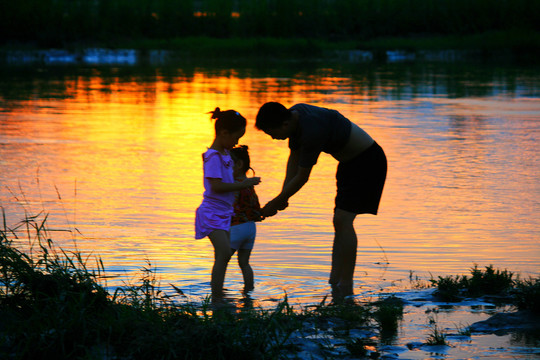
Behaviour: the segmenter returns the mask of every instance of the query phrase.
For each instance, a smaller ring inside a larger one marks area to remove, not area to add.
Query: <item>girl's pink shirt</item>
[[[217,193],[212,190],[211,184],[209,179],[220,179],[225,183],[234,183],[233,170],[233,161],[228,151],[224,155],[213,149],[209,149],[203,154],[204,184],[205,190],[203,194],[203,200],[196,212],[195,225],[195,238],[200,239],[205,237],[215,230],[222,230],[229,231],[232,216],[234,212],[233,205],[235,198],[235,193],[231,192]]]
[[[205,190],[203,194],[204,200],[215,201],[221,202],[222,201],[231,205],[234,203],[235,196],[234,192],[217,193],[213,191],[210,183],[210,179],[220,179],[224,183],[234,183],[233,170],[233,165],[234,163],[228,151],[224,155],[217,151],[209,148],[203,155],[203,159],[204,163],[203,167],[204,173],[204,186]]]

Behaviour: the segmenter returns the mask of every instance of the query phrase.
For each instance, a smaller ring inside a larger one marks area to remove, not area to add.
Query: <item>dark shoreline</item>
[[[133,65],[144,64],[157,65],[184,62],[248,62],[252,61],[277,62],[305,61],[314,62],[347,62],[352,63],[421,61],[434,62],[480,61],[535,62],[540,54],[540,32],[491,32],[466,36],[427,36],[379,38],[367,41],[334,41],[302,38],[231,38],[191,37],[171,39],[145,39],[87,44],[83,43],[66,45],[62,48],[40,48],[30,44],[22,44],[3,46],[0,50],[0,64],[14,65],[35,64],[59,64],[74,65],[87,64],[108,65]]]
[[[516,54],[509,51],[453,50],[420,50],[416,51],[406,50],[338,50],[311,57],[269,57],[264,55],[254,54],[238,59],[231,57],[222,57],[218,59],[186,51],[162,50],[113,49],[103,48],[89,48],[75,51],[60,49],[26,50],[0,50],[0,65],[14,66],[25,65],[66,65],[75,66],[104,65],[125,66],[148,65],[152,66],[161,65],[171,65],[189,63],[209,64],[213,63],[228,64],[248,64],[257,61],[264,63],[302,62],[307,63],[347,63],[351,64],[372,63],[434,62],[443,62],[447,63],[458,62],[483,62],[534,63],[536,54]]]

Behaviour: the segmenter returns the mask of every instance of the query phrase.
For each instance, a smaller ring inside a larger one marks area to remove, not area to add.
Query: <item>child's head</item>
[[[256,122],[255,127],[267,133],[268,130],[275,129],[280,127],[289,119],[291,115],[291,111],[284,106],[280,103],[276,102],[267,102],[260,108],[258,113],[256,117]]]
[[[216,135],[223,130],[226,130],[230,132],[235,132],[245,128],[247,123],[246,119],[239,113],[235,110],[231,110],[221,111],[219,107],[216,107],[214,111],[210,112],[212,114],[211,119],[215,119],[215,129]]]
[[[233,148],[232,148],[230,152],[234,162],[235,162],[235,169],[238,165],[239,176],[241,174],[246,174],[250,169],[254,172],[250,165],[250,158],[247,145],[239,145]]]
[[[247,121],[241,114],[234,110],[221,111],[219,107],[210,113],[212,114],[211,119],[215,119],[215,131],[216,137],[221,139],[224,147],[229,149],[235,146],[240,138],[245,134],[245,132]]]

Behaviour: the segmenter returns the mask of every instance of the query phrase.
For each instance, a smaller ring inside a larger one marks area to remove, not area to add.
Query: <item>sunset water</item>
[[[214,251],[208,239],[194,240],[194,214],[203,197],[201,155],[212,142],[215,129],[208,113],[216,107],[238,110],[249,120],[246,134],[239,142],[249,146],[253,167],[263,182],[255,188],[263,205],[280,192],[288,154],[287,142],[274,140],[252,126],[259,107],[267,101],[280,101],[288,107],[301,102],[336,109],[368,132],[385,150],[388,160],[388,175],[378,216],[360,214],[354,222],[359,241],[354,293],[366,295],[415,287],[417,282],[448,275],[467,274],[474,264],[511,270],[523,278],[540,275],[540,73],[534,68],[475,64],[404,64],[308,65],[292,64],[288,66],[250,67],[181,66],[172,68],[102,67],[16,67],[4,69],[0,81],[0,204],[11,228],[28,215],[48,212],[48,225],[52,230],[51,237],[57,246],[101,258],[109,277],[107,284],[112,288],[137,278],[138,270],[151,262],[166,292],[172,283],[194,300],[210,295],[210,275]],[[288,296],[292,303],[308,304],[318,302],[329,293],[328,278],[333,235],[332,218],[334,204],[336,161],[324,153],[315,167],[307,185],[289,201],[290,208],[258,224],[256,242],[251,260],[256,282],[252,297],[262,305]],[[225,283],[229,298],[240,299],[243,282],[235,257],[229,265]],[[21,248],[29,245],[21,232]]]

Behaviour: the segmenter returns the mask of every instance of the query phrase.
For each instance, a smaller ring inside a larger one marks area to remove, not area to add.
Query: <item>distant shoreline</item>
[[[171,39],[145,39],[89,43],[70,44],[60,48],[50,49],[40,48],[30,44],[15,44],[3,46],[0,50],[0,61],[11,63],[21,60],[38,61],[62,57],[69,62],[79,62],[84,58],[93,57],[97,62],[99,55],[120,53],[126,63],[133,62],[135,56],[137,62],[160,62],[200,60],[234,60],[239,61],[257,59],[284,61],[293,59],[302,60],[333,60],[353,62],[386,61],[406,61],[425,60],[429,61],[484,60],[525,60],[535,61],[540,54],[540,32],[508,31],[499,31],[465,36],[444,36],[428,35],[412,37],[392,37],[380,38],[364,41],[336,41],[302,38],[232,38],[190,37]]]

